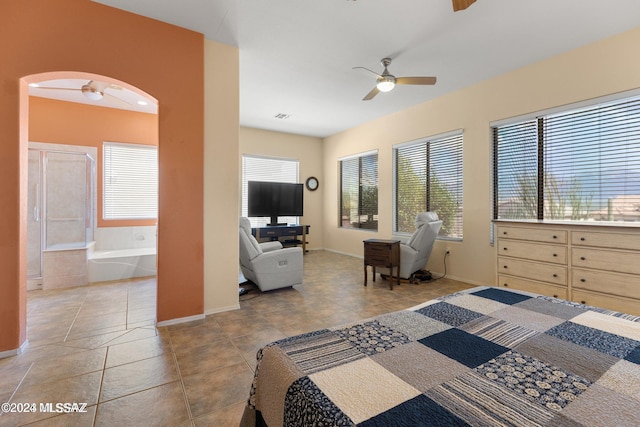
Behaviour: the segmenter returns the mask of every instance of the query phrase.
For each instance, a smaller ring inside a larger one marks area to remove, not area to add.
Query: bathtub
[[[150,248],[125,249],[111,250],[95,250],[88,254],[88,280],[90,283],[95,282],[119,280],[138,277],[152,276],[156,275],[156,247]]]

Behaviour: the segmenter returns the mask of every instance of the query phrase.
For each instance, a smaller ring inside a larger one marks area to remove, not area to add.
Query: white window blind
[[[562,221],[640,221],[640,98],[629,98],[579,109],[541,116],[534,120],[502,126],[494,127],[494,219],[530,219]]]
[[[243,155],[242,162],[242,216],[248,217],[248,181],[255,181],[278,182],[291,183],[298,183],[299,169],[299,160],[290,159],[273,158],[247,155]],[[266,217],[251,217],[249,219],[253,227],[263,227],[270,222],[270,218]],[[298,224],[298,217],[279,217],[279,221],[289,224]]]
[[[415,229],[415,219],[417,214],[424,211],[435,211],[443,222],[439,236],[454,239],[463,239],[463,137],[461,132],[449,135],[402,145],[394,148],[395,183],[394,187],[395,223],[395,232],[412,233]]]
[[[341,185],[340,204],[341,208],[339,221],[340,227],[349,228],[357,228],[378,230],[378,153],[348,158],[340,161]]]
[[[156,146],[122,143],[104,142],[103,147],[103,219],[107,220],[122,219],[156,219],[158,208],[158,151]]]

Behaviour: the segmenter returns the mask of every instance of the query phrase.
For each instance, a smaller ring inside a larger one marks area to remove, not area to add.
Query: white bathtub
[[[88,255],[88,279],[89,283],[105,281],[120,280],[129,278],[151,276],[156,275],[156,248],[139,248],[137,249],[126,249],[94,251]]]

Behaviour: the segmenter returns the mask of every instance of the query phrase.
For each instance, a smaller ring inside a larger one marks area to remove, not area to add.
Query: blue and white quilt
[[[640,426],[640,318],[530,293],[486,287],[479,287],[426,302],[410,309],[383,315],[357,323],[313,332],[273,342],[258,351],[258,362],[243,425],[258,419],[257,425],[285,426]]]

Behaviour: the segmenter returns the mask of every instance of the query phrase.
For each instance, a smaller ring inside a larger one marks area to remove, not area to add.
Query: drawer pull
[[[507,232],[505,231],[504,230],[503,235],[507,235]]]
[[[581,241],[585,241],[586,239],[583,237],[580,238]]]
[[[503,284],[504,287],[508,287],[508,284],[506,283]]]
[[[503,250],[506,251],[509,249],[506,247],[504,247]]]
[[[553,277],[556,278],[559,276],[557,274],[553,274]]]
[[[584,257],[580,257],[580,261],[581,260],[583,261],[587,259]]]
[[[552,236],[553,239],[557,239],[557,236],[555,235]]]
[[[586,301],[582,300],[581,303],[582,304],[586,304]]]
[[[507,265],[504,265],[503,268],[506,269],[508,268]]]
[[[586,279],[582,278],[579,280],[583,283],[587,282],[586,281]]]
[[[553,257],[557,257],[557,254],[553,253]]]
[[[558,295],[556,294],[553,295],[554,298],[558,298]]]

